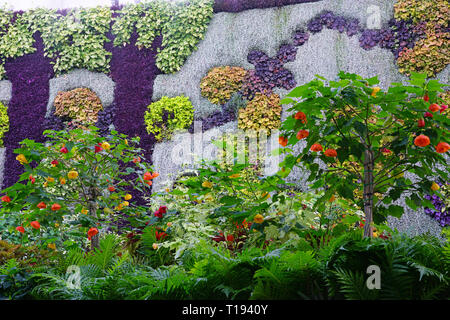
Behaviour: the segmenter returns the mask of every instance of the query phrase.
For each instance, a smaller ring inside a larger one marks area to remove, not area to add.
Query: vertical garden
[[[0,9],[0,300],[446,300],[450,298],[449,120],[450,6],[448,0],[384,0],[375,6],[371,1],[293,0],[151,0],[109,7],[54,9],[39,8],[23,11]]]

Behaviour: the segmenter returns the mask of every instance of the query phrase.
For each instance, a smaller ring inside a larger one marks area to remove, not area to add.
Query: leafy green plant
[[[435,164],[440,163],[446,166],[446,161],[442,154],[448,151],[450,147],[445,141],[449,126],[449,118],[438,112],[437,95],[444,85],[435,80],[426,81],[426,74],[413,74],[409,85],[395,84],[386,92],[377,87],[370,87],[379,84],[377,78],[363,79],[359,76],[340,72],[338,81],[331,81],[326,86],[321,77],[293,90],[282,102],[294,104],[289,110],[296,112],[284,121],[282,128],[283,132],[279,140],[282,146],[294,145],[304,138],[307,142],[306,146],[298,155],[289,148],[283,149],[287,156],[281,164],[283,168],[279,174],[285,177],[297,163],[303,163],[311,172],[308,180],[314,189],[326,187],[326,192],[316,203],[314,207],[320,211],[324,210],[325,203],[337,194],[364,211],[366,223],[364,227],[364,236],[372,236],[373,221],[379,223],[388,215],[401,216],[405,208],[391,204],[406,191],[415,191],[406,201],[407,205],[415,210],[422,205],[430,206],[429,200],[423,199],[423,195],[437,189],[428,177],[433,176],[440,176],[444,181],[448,181],[448,171],[436,169]],[[402,175],[407,171],[415,173],[421,180],[414,183]],[[326,164],[326,169],[321,168],[316,161],[317,157]],[[360,197],[355,196],[355,189],[362,193]]]
[[[98,118],[98,114],[103,108],[100,100],[96,94],[91,90],[87,88],[79,88],[68,91],[60,91],[55,98],[54,104],[56,116],[69,118],[79,125],[87,125],[96,123]]]
[[[9,131],[9,117],[7,111],[7,106],[0,102],[0,147],[4,146],[3,145],[3,138],[5,133]]]
[[[218,67],[211,69],[205,77],[200,81],[200,87],[202,96],[208,99],[212,104],[223,104],[229,100],[232,94],[240,90],[242,85],[243,80],[247,73],[247,71],[240,67],[235,67],[225,66],[223,67]]]
[[[174,130],[187,128],[192,124],[194,112],[193,111],[193,107],[188,97],[180,96],[173,98],[171,98],[164,96],[159,101],[155,102],[148,106],[148,109],[145,114],[145,121],[147,128],[147,132],[154,134],[157,140],[168,139],[171,137]]]
[[[5,263],[0,264],[0,300],[8,299],[11,300],[17,300],[27,298],[32,288],[32,284],[30,280],[30,274],[20,267],[20,264],[14,259],[10,259]]]

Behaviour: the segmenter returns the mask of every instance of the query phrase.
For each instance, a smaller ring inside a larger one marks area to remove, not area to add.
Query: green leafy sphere
[[[178,129],[184,129],[188,127],[192,124],[194,114],[192,105],[188,97],[180,96],[174,98],[170,98],[165,96],[158,101],[151,104],[145,114],[145,120],[147,132],[154,134],[157,140],[169,139],[174,131]]]

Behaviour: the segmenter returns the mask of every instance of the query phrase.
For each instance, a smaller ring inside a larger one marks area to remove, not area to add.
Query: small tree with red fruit
[[[142,150],[137,147],[140,138],[133,138],[128,140],[126,136],[115,131],[105,137],[100,136],[96,127],[85,129],[77,129],[70,131],[44,131],[47,140],[45,144],[26,139],[21,142],[22,147],[14,151],[18,154],[17,159],[25,168],[17,183],[3,191],[2,206],[1,212],[11,232],[19,232],[26,240],[31,232],[38,233],[40,238],[63,238],[62,234],[73,233],[83,235],[78,230],[88,229],[87,234],[93,248],[98,246],[98,229],[99,219],[112,220],[115,213],[128,211],[132,214],[132,196],[126,192],[130,186],[143,192],[151,185],[151,180],[157,175],[150,173],[151,169],[143,156]],[[132,174],[138,177],[132,181],[127,177]]]
[[[425,193],[440,192],[430,177],[440,178],[448,182],[448,169],[440,170],[435,166],[440,162],[446,169],[448,164],[443,154],[449,150],[448,138],[449,122],[447,105],[440,105],[438,94],[444,85],[435,80],[427,81],[424,74],[412,74],[409,85],[394,83],[386,92],[375,86],[379,83],[377,77],[365,79],[357,75],[341,72],[337,81],[328,81],[321,77],[291,91],[281,103],[294,105],[288,110],[294,113],[284,121],[279,141],[282,146],[281,152],[286,153],[280,174],[286,177],[294,166],[302,164],[311,172],[309,179],[312,188],[325,188],[325,193],[314,206],[318,209],[324,211],[325,202],[335,195],[352,202],[365,213],[364,236],[371,237],[373,232],[373,222],[380,223],[389,215],[400,217],[404,211],[403,207],[391,203],[396,200],[405,192],[412,193],[406,199],[406,204],[414,210],[423,205],[431,206],[430,202],[424,198]],[[290,147],[305,139],[308,144],[298,155]],[[406,171],[416,174],[420,181],[415,183],[403,176]],[[317,162],[317,157],[326,164],[326,168],[321,168]]]

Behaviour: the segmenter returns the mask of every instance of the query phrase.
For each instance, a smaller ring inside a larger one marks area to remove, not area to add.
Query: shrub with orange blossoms
[[[448,165],[442,154],[450,150],[447,141],[449,131],[446,103],[439,94],[445,86],[437,80],[430,80],[423,74],[412,73],[409,84],[394,83],[386,90],[380,89],[377,77],[365,79],[358,75],[344,72],[340,72],[337,79],[332,81],[319,77],[294,89],[284,97],[282,103],[290,106],[287,111],[293,113],[295,117],[289,117],[283,122],[280,133],[287,148],[280,148],[280,154],[286,154],[278,174],[281,178],[289,175],[294,166],[301,166],[310,172],[311,187],[325,189],[323,195],[315,204],[314,210],[324,211],[329,199],[335,194],[365,212],[366,218],[364,235],[369,238],[373,232],[371,226],[374,220],[379,223],[391,215],[399,217],[403,214],[404,208],[393,203],[403,193],[413,191],[406,202],[414,211],[426,202],[425,195],[430,192],[431,182],[425,178],[413,183],[403,176],[405,171],[420,172],[421,177],[438,176],[445,181],[450,181],[447,172],[434,170],[436,164]],[[301,139],[294,139],[301,129],[309,132],[306,142],[306,147],[297,153],[293,147]],[[316,162],[317,157],[324,163],[325,167]],[[427,166],[418,166],[426,160]],[[309,119],[304,124],[300,119]],[[355,198],[355,193],[363,195]]]

